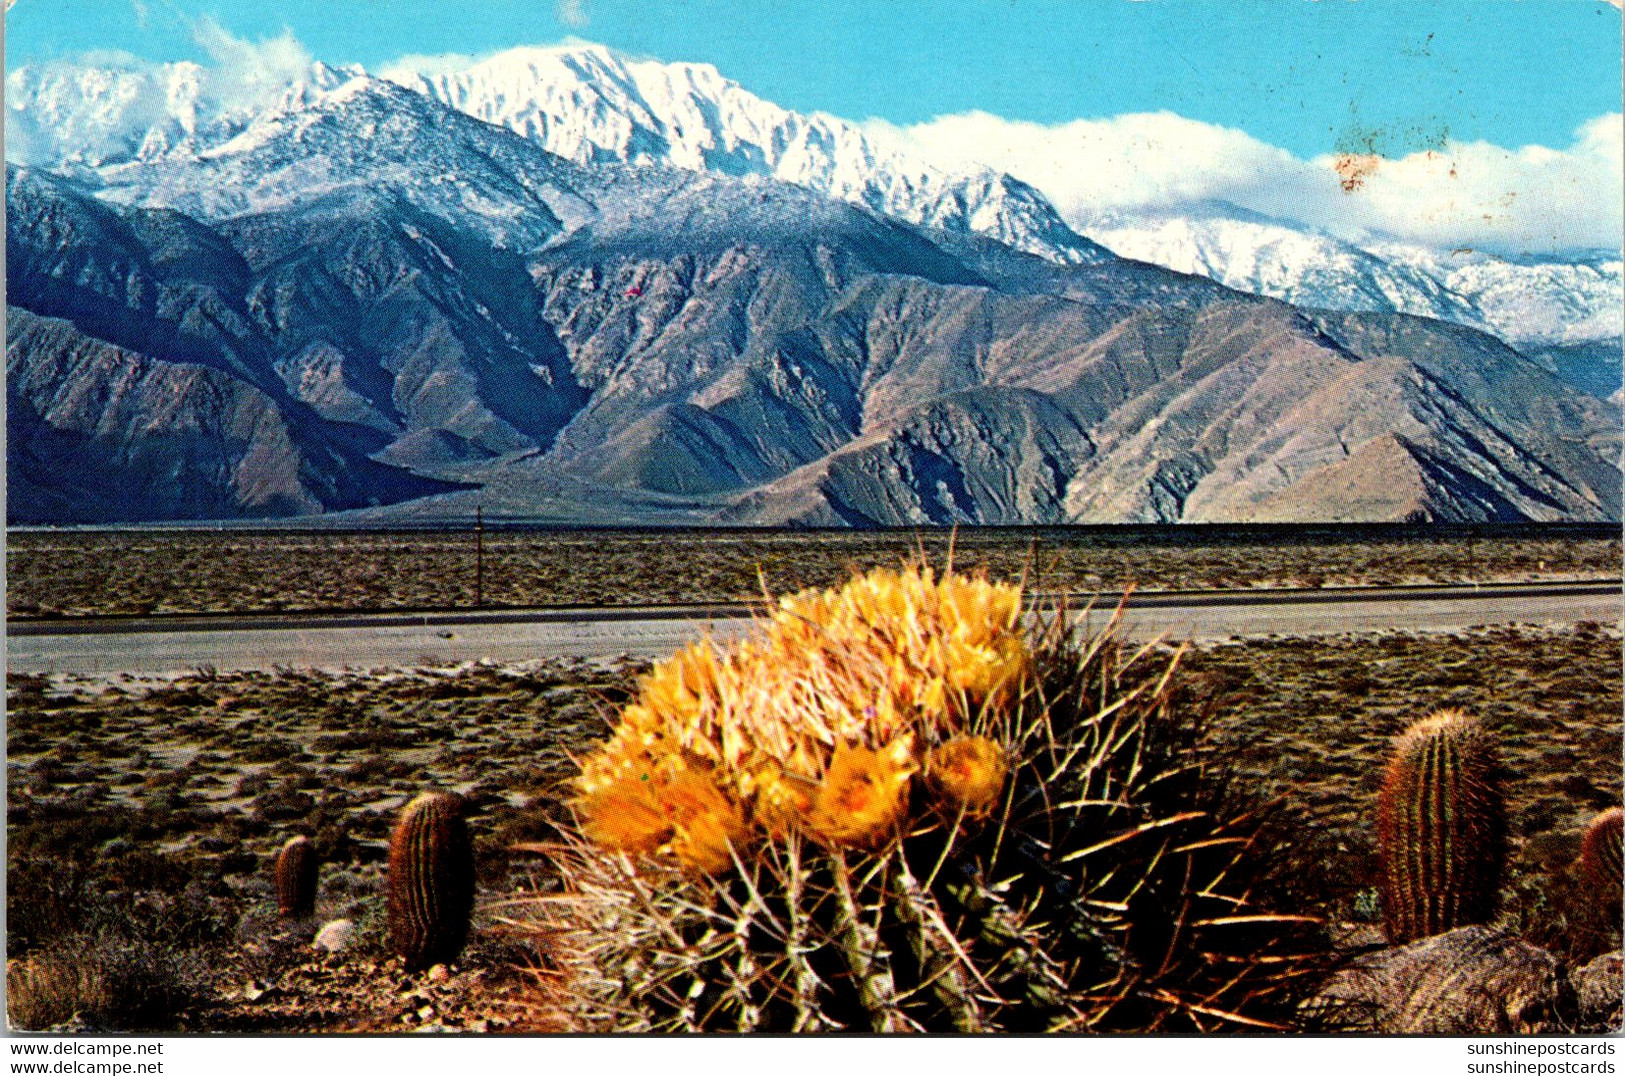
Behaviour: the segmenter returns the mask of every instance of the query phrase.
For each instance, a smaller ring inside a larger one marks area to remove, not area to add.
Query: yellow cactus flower
[[[678,861],[689,869],[706,874],[715,874],[725,870],[733,863],[729,847],[742,851],[748,835],[744,817],[738,806],[706,776],[692,770],[684,770],[674,775],[660,790],[664,808],[671,821],[672,834],[669,849]]]
[[[907,804],[908,781],[916,768],[912,761],[911,742],[906,737],[878,749],[837,745],[807,821],[814,835],[832,844],[865,847],[880,843],[894,832]]]
[[[648,854],[663,850],[671,852],[685,867],[713,874],[732,863],[728,846],[743,847],[749,834],[741,809],[713,782],[711,775],[679,759],[670,759],[658,766],[624,767],[579,796],[574,804],[586,837],[604,847],[635,854]]]
[[[1021,626],[1021,588],[918,567],[867,572],[838,589],[812,589],[781,598],[748,640],[719,648],[708,638],[685,648],[646,674],[610,740],[581,763],[576,802],[587,836],[608,847],[641,853],[657,850],[696,870],[720,871],[754,834],[778,837],[797,830],[834,844],[871,846],[907,821],[909,780],[921,765],[912,745],[920,741],[945,744],[928,763],[937,802],[963,805],[971,814],[988,809],[1003,783],[1005,763],[993,740],[967,733],[998,726],[997,713],[1022,689],[1032,661]]]
[[[771,837],[782,837],[804,825],[813,808],[818,789],[816,781],[785,770],[777,764],[769,762],[761,765],[748,776],[748,788],[754,796],[753,815]]]
[[[592,842],[609,849],[636,854],[652,853],[671,839],[673,828],[655,788],[656,779],[653,773],[646,769],[639,773],[627,774],[616,779],[602,780],[578,798],[574,804],[584,833]]]
[[[997,698],[1022,678],[1027,666],[1026,648],[1019,638],[1004,636],[983,644],[974,644],[957,640],[950,641],[947,650],[948,675],[951,683],[973,705]]]
[[[1004,747],[985,736],[959,736],[927,752],[924,760],[923,775],[927,785],[938,800],[940,806],[950,815],[963,811],[967,817],[978,818],[984,816],[995,807],[1002,791],[1008,768]]]
[[[680,650],[669,660],[654,667],[640,682],[639,705],[671,725],[695,731],[699,729],[708,702],[717,699],[719,683],[725,675],[723,663],[708,638]]]

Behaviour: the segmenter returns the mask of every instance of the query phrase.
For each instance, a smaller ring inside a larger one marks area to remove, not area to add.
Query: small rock
[[[355,928],[354,921],[347,919],[337,919],[324,924],[317,933],[311,944],[313,948],[325,952],[338,953],[344,951],[350,944],[353,939]]]
[[[436,1010],[432,1004],[424,1004],[416,1010],[417,1016],[422,1020],[427,1021],[434,1017]]]
[[[1369,1030],[1389,1034],[1490,1034],[1527,1033],[1561,1030],[1557,1012],[1565,999],[1566,985],[1554,956],[1507,933],[1482,926],[1468,926],[1365,956],[1334,978],[1322,995],[1322,999],[1361,1016],[1360,1022]]]
[[[276,986],[262,986],[251,982],[242,992],[241,997],[246,1001],[252,1003],[279,996],[281,992]]]
[[[450,972],[446,965],[437,963],[429,968],[426,974],[428,981],[437,983],[447,981],[450,977]]]
[[[1569,978],[1577,998],[1582,1029],[1615,1032],[1621,1028],[1622,996],[1625,996],[1625,954],[1615,952],[1602,955],[1580,968],[1570,971]]]

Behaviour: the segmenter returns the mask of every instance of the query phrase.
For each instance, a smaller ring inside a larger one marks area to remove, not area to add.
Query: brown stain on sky
[[[1334,161],[1333,166],[1341,178],[1340,185],[1345,193],[1354,193],[1362,187],[1366,178],[1380,166],[1381,158],[1376,154],[1341,153]]]

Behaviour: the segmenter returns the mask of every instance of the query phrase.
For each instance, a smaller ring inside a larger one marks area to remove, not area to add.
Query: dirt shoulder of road
[[[812,586],[837,586],[855,570],[894,566],[918,555],[933,565],[972,565],[998,579],[1024,580],[1032,592],[1120,593],[1131,583],[1146,591],[1620,579],[1621,540],[1591,532],[1484,536],[1421,530],[1399,537],[1380,532],[1214,534],[1168,528],[1107,533],[1040,529],[946,532],[571,532],[413,533],[181,531],[8,532],[7,540],[7,611],[11,617],[45,618],[166,613],[654,605],[751,601]]]

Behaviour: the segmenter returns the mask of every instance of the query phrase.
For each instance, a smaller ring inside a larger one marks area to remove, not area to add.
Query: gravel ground
[[[516,841],[546,840],[554,831],[560,783],[571,771],[570,756],[600,737],[642,666],[631,662],[554,662],[325,674],[293,671],[189,676],[156,681],[13,677],[8,682],[8,941],[13,973],[89,944],[114,952],[122,939],[160,933],[187,971],[184,994],[158,1017],[161,1028],[258,1032],[432,1029],[486,1031],[549,1029],[547,1012],[524,1003],[525,965],[539,961],[526,939],[505,933],[502,902],[549,887],[528,858],[504,851]],[[1613,627],[1579,625],[1565,630],[1506,627],[1445,634],[1380,633],[1309,639],[1270,638],[1194,647],[1184,656],[1180,704],[1237,749],[1241,778],[1298,803],[1334,848],[1348,884],[1350,921],[1373,919],[1374,858],[1371,807],[1389,737],[1434,708],[1455,705],[1478,715],[1496,732],[1506,766],[1514,852],[1504,920],[1549,943],[1554,929],[1546,896],[1559,888],[1587,820],[1601,808],[1621,802],[1621,636]],[[383,951],[381,886],[387,833],[397,808],[430,785],[463,792],[476,810],[471,822],[481,862],[475,939],[456,967],[409,976]],[[294,831],[313,835],[326,859],[316,920],[290,925],[275,916],[267,868],[277,848]],[[356,942],[341,954],[316,954],[307,944],[318,922],[340,918],[356,923]]]

